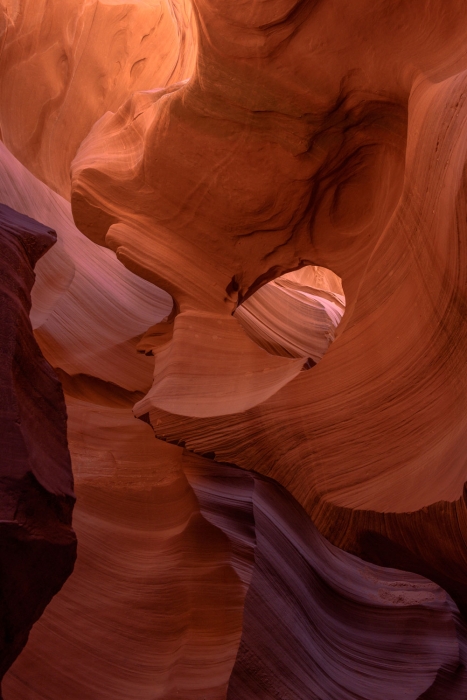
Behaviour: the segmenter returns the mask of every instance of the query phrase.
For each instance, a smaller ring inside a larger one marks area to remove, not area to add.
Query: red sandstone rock
[[[339,325],[345,309],[345,299],[339,278],[328,270],[314,266],[308,266],[296,272],[285,275],[265,285],[236,309],[235,315],[248,335],[270,353],[282,355],[286,357],[300,357],[310,359],[313,365],[321,360],[335,336],[335,329]]]
[[[182,468],[183,449],[155,440],[150,426],[134,419],[130,410],[134,397],[98,381],[80,377],[70,378],[61,373],[69,415],[70,448],[76,480],[77,503],[74,518],[80,551],[73,575],[33,629],[27,647],[4,680],[7,700],[41,700],[46,698],[74,700],[127,700],[134,697],[143,700],[182,698],[183,700],[224,698],[242,634],[242,615],[246,589],[232,565],[232,546],[227,536],[204,518]],[[241,561],[251,571],[252,557],[248,551]]]
[[[219,458],[275,476],[312,513],[320,499],[333,507],[402,513],[461,496],[465,477],[465,387],[459,371],[464,353],[462,301],[465,284],[462,274],[465,141],[464,72],[450,77],[466,60],[459,43],[467,30],[454,3],[442,20],[426,17],[437,28],[429,47],[423,35],[416,34],[409,43],[401,30],[389,62],[377,59],[364,75],[336,69],[336,76],[306,92],[300,70],[281,93],[277,86],[294,64],[292,58],[320,20],[325,29],[331,25],[332,2],[272,20],[266,32],[254,13],[234,56],[229,40],[241,30],[230,8],[217,17],[210,3],[198,4],[203,19],[197,72],[190,83],[152,97],[136,96],[114,116],[99,121],[83,144],[74,163],[74,212],[80,227],[95,240],[113,248],[126,265],[170,291],[180,312],[175,318],[173,340],[163,344],[152,391],[135,409],[139,415],[148,410],[157,435],[179,440],[201,452],[213,450]],[[259,372],[241,359],[230,365],[239,396],[232,402],[224,372],[219,375],[228,401],[218,401],[223,389],[213,381],[215,364],[234,354],[234,333],[213,344],[205,331],[205,313],[229,317],[236,298],[245,299],[263,281],[309,260],[327,265],[341,275],[349,306],[338,339],[317,370],[290,380],[284,365],[282,381],[269,380],[272,399],[249,395],[235,379],[243,371]],[[198,422],[164,416],[161,411],[195,416],[226,414],[264,400],[258,408],[237,417]],[[322,52],[340,43],[341,61],[355,26],[350,21],[323,44]],[[352,56],[353,64],[377,48],[377,29]],[[246,37],[262,46],[248,82],[238,78],[254,60]],[[406,146],[402,129],[411,92],[403,190],[401,154]],[[199,327],[200,347],[177,329],[189,313],[191,339]],[[197,406],[182,386],[189,376],[204,407]],[[287,43],[278,43],[282,32],[299,20],[300,28]],[[122,189],[133,191],[138,206],[129,209]],[[133,150],[122,159],[125,138],[133,142]],[[432,558],[438,535],[434,535],[426,556]],[[184,161],[174,156],[185,139]],[[306,134],[302,143],[293,140],[301,128]],[[307,121],[305,114],[320,114],[320,121]],[[307,66],[310,71],[316,58],[311,51]],[[442,40],[443,30],[450,33],[449,46]],[[100,209],[103,219],[95,218],[93,206]],[[281,55],[281,72],[273,71]],[[331,74],[331,57],[323,75]],[[194,182],[210,183],[201,190]],[[388,8],[387,23],[395,21]],[[200,275],[210,282],[201,287]]]
[[[0,679],[25,645],[31,628],[53,596],[58,592],[72,571],[76,553],[76,541],[71,525],[71,514],[74,501],[72,474],[66,436],[66,409],[59,381],[34,340],[28,314],[31,306],[30,291],[34,281],[34,264],[57,240],[53,230],[0,204],[0,393],[1,397],[0,466]]]
[[[462,495],[465,478],[464,435],[466,391],[460,370],[465,352],[462,309],[463,288],[464,186],[465,73],[435,86],[421,86],[414,92],[411,108],[406,184],[398,208],[373,253],[356,301],[341,335],[312,373],[303,374],[258,408],[235,418],[193,422],[152,412],[157,434],[170,439],[184,439],[189,449],[215,451],[216,458],[269,473],[294,493],[327,536],[344,548],[388,564],[410,568],[438,580],[464,608],[467,578],[464,543],[466,527],[465,504]],[[375,547],[363,544],[368,532],[382,533],[398,546]],[[258,441],[259,425],[267,437],[261,447]],[[278,416],[282,417],[280,434],[273,429]],[[420,509],[432,505],[430,516]]]
[[[43,352],[52,364],[70,374],[87,374],[118,385],[130,391],[144,391],[150,386],[154,362],[136,353],[138,343],[147,328],[171,312],[172,303],[169,295],[131,274],[120,264],[110,252],[94,245],[78,232],[73,223],[69,203],[35,178],[0,143],[0,198],[22,213],[40,220],[47,220],[57,231],[58,239],[56,244],[45,257],[40,260],[36,269],[36,282],[32,291],[33,307],[31,317],[36,337]]]
[[[1,63],[0,74],[0,135],[10,151],[37,176],[59,193],[68,196],[70,191],[69,167],[79,145],[94,123],[108,110],[116,110],[133,91],[164,85],[190,76],[194,57],[194,46],[190,3],[183,0],[62,0],[59,5],[48,0],[2,0],[0,7]]]
[[[207,698],[225,694],[240,640],[243,603],[246,590],[229,564],[230,541],[202,519],[194,496],[181,469],[182,449],[154,440],[152,428],[133,417],[132,407],[151,383],[153,360],[135,353],[143,330],[170,312],[171,301],[167,294],[129,273],[109,252],[95,246],[78,232],[71,221],[68,203],[34,178],[4,148],[0,148],[0,195],[23,211],[52,221],[58,232],[58,243],[38,265],[32,317],[40,344],[56,367],[65,391],[68,414],[68,435],[78,499],[73,519],[80,543],[79,557],[74,574],[58,598],[53,601],[33,631],[28,646],[5,680],[7,698],[42,697],[55,693],[57,700],[88,697],[152,697],[156,691],[170,698],[176,692],[190,700],[200,687]],[[115,673],[117,660],[123,674]]]
[[[73,157],[71,195],[76,231],[67,202],[36,180],[3,149],[1,187],[19,210],[56,225],[61,244],[43,262],[33,313],[37,339],[64,382],[70,414],[70,445],[83,500],[78,516],[84,543],[82,567],[36,628],[36,638],[9,676],[8,692],[23,700],[34,668],[34,700],[46,697],[160,697],[281,697],[402,697],[459,700],[465,693],[465,631],[452,601],[439,589],[395,568],[426,576],[446,590],[465,615],[467,600],[465,469],[465,247],[466,15],[461,2],[400,3],[279,0],[264,2],[194,0],[199,52],[193,72],[195,35],[187,2],[161,2],[149,49],[145,25],[156,17],[153,2],[69,2],[70,17],[47,3],[3,1],[2,138],[10,150],[43,181],[68,198],[70,191],[68,170]],[[225,466],[212,466],[195,498],[184,480],[199,458],[181,455],[181,448],[153,443],[149,426],[131,419],[131,404],[160,438],[275,479],[273,498],[261,477],[217,478]],[[376,613],[365,608],[371,592],[354,577],[364,564],[322,542],[301,511],[300,527],[280,496],[285,487],[333,544],[390,570],[376,574],[386,598]],[[306,304],[305,271],[326,268],[342,279],[343,289],[327,285]],[[395,577],[436,598],[394,610]],[[67,624],[70,608],[82,624],[79,659]],[[68,671],[42,670],[44,648],[53,649]],[[364,629],[354,630],[348,605],[357,596]],[[32,79],[38,84],[29,110],[20,109]],[[391,644],[403,626],[403,654]],[[333,551],[342,568],[331,582]],[[173,511],[152,515],[163,502],[173,503]],[[148,551],[156,562],[146,579]],[[332,587],[344,578],[346,593]],[[314,323],[308,338],[303,319]],[[325,660],[316,660],[336,640]]]
[[[180,448],[152,440],[140,424],[139,445],[129,444],[125,462],[90,461],[106,443],[112,420],[114,440],[125,424],[125,407],[104,405],[94,407],[94,428],[79,445],[71,445],[79,481],[76,526],[80,541],[80,554],[75,573],[35,627],[28,646],[4,681],[9,700],[69,697],[74,700],[90,695],[95,698],[203,698],[294,697],[335,697],[340,699],[409,697],[460,698],[465,690],[465,628],[453,603],[440,587],[418,576],[365,563],[325,542],[297,503],[274,481],[185,452]],[[86,397],[70,399],[76,389],[62,376],[69,398],[71,427],[80,414]],[[71,614],[77,622],[72,629],[64,623]],[[51,651],[44,660],[43,647]]]

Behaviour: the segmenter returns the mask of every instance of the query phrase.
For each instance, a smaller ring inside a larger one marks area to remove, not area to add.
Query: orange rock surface
[[[81,546],[75,572],[32,631],[30,643],[5,678],[6,700],[161,699],[392,700],[396,697],[461,700],[466,694],[467,530],[467,475],[466,306],[467,14],[459,0],[422,0],[418,3],[356,0],[79,0],[0,0],[0,201],[58,231],[58,244],[38,263],[31,318],[38,344],[63,384],[69,417],[68,436],[78,496],[74,522]]]

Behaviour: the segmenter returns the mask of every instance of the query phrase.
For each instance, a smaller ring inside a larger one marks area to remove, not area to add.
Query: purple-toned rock
[[[423,576],[369,563],[330,544],[319,532],[303,509],[283,487],[267,477],[230,466],[191,457],[186,453],[184,462],[186,475],[197,497],[204,517],[228,536],[232,543],[232,565],[247,588],[241,641],[230,679],[227,700],[416,700],[461,700],[467,694],[467,656],[466,631],[455,603],[441,587]]]
[[[29,317],[31,305],[30,293],[35,279],[33,268],[37,261],[56,241],[56,232],[4,205],[0,205],[0,679],[25,645],[31,628],[53,596],[58,592],[72,571],[76,555],[76,538],[71,526],[72,510],[74,502],[73,481],[66,431],[66,408],[60,383],[52,368],[44,358],[34,338]]]

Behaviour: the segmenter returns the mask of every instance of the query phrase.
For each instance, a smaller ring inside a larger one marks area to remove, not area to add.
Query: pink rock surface
[[[183,449],[154,440],[151,427],[133,419],[130,401],[91,383],[88,392],[84,381],[63,377],[69,415],[70,447],[76,479],[77,504],[73,521],[79,541],[79,554],[74,574],[33,629],[27,647],[5,679],[5,696],[10,700],[108,699],[169,700],[173,698],[217,700],[225,696],[242,633],[242,615],[246,589],[232,565],[232,546],[228,537],[204,518],[182,468]],[[251,570],[251,556],[243,566]]]
[[[228,700],[252,698],[294,698],[308,700],[318,698],[384,700],[425,697],[439,698],[460,697],[467,691],[465,627],[452,600],[435,584],[419,576],[369,564],[329,544],[319,533],[305,512],[287,492],[272,480],[225,465],[206,466],[205,460],[190,458],[185,467],[185,473],[199,501],[203,515],[229,536],[238,553],[250,546],[254,553],[254,562],[244,609],[242,638],[229,684]],[[239,531],[240,513],[250,516]],[[240,576],[243,569],[235,564]]]

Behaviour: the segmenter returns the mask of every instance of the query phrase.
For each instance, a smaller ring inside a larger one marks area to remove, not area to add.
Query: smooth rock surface
[[[33,630],[30,643],[6,678],[9,700],[155,699],[395,700],[400,699],[463,700],[465,694],[467,582],[466,426],[466,247],[467,14],[460,0],[421,0],[417,2],[314,0],[64,0],[0,0],[0,191],[3,202],[58,229],[58,245],[39,263],[32,318],[38,343],[63,383],[70,417],[69,440],[80,500],[75,517],[82,545],[76,571]]]
[[[379,700],[460,697],[467,691],[465,626],[455,605],[442,589],[426,579],[398,570],[368,564],[328,543],[319,533],[305,512],[287,492],[272,480],[228,466],[213,463],[210,469],[202,459],[187,458],[184,470],[199,501],[203,515],[229,536],[238,552],[253,547],[254,563],[244,607],[242,638],[229,684],[227,700],[245,700],[249,698],[308,700]],[[247,526],[239,532],[237,524],[243,520]]]
[[[238,557],[227,535],[206,520],[183,471],[183,449],[155,440],[151,428],[133,417],[129,399],[96,385],[63,377],[69,415],[70,447],[76,479],[77,502],[74,523],[79,542],[79,555],[73,575],[33,629],[27,647],[4,680],[7,700],[92,700],[171,700],[178,697],[184,700],[219,700],[226,697],[228,683],[240,642],[246,586],[233,566]],[[247,575],[251,575],[252,555],[241,558]]]
[[[379,239],[361,281],[357,299],[349,302],[335,342],[313,372],[302,373],[260,406],[235,417],[189,420],[153,409],[149,415],[157,435],[170,440],[184,440],[187,448],[200,452],[213,451],[217,459],[266,473],[284,485],[308,511],[324,534],[349,551],[434,577],[464,608],[467,577],[465,546],[466,521],[463,491],[466,476],[465,453],[467,395],[463,370],[466,345],[463,307],[465,294],[465,188],[466,72],[436,84],[422,83],[413,90],[410,106],[405,186],[393,217]],[[371,532],[381,533],[400,549],[397,558],[391,546],[364,546],[361,539]]]
[[[71,517],[74,500],[73,483],[66,433],[66,408],[60,384],[52,368],[42,355],[33,335],[29,315],[31,304],[30,293],[34,280],[34,267],[37,261],[55,242],[56,236],[52,230],[0,203],[0,396],[0,572],[0,680],[25,645],[31,628],[53,596],[58,592],[72,571],[76,554],[76,539],[71,526]]]
[[[69,198],[70,189],[69,166],[81,142],[97,119],[110,110],[114,111],[133,92],[167,84],[188,78],[192,72],[196,46],[190,3],[184,0],[61,0],[59,5],[49,0],[1,0],[0,7],[1,65],[0,70],[0,131],[2,140],[11,152],[33,173],[57,192]]]

